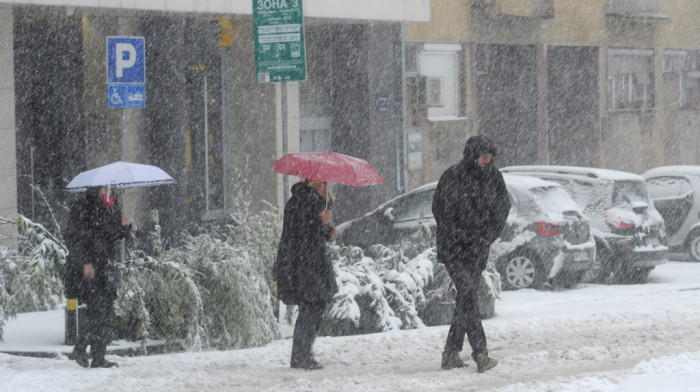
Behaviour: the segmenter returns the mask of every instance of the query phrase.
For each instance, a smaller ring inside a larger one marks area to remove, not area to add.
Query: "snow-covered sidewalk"
[[[170,391],[203,390],[256,391],[411,391],[424,390],[447,391],[468,390],[491,391],[700,391],[700,263],[670,262],[653,271],[648,284],[623,286],[583,285],[575,289],[546,292],[527,290],[504,292],[496,306],[497,316],[484,322],[491,354],[500,361],[499,366],[484,374],[475,373],[475,366],[447,371],[440,370],[440,356],[448,328],[444,326],[349,337],[318,337],[314,349],[317,359],[327,367],[312,372],[288,368],[291,339],[279,340],[259,349],[170,354],[121,358],[109,356],[121,364],[119,369],[82,369],[62,355],[53,360],[0,354],[0,391],[88,391],[99,387],[101,392],[129,390]],[[62,311],[58,311],[61,325],[56,333],[37,337],[30,329],[29,318],[21,317],[6,326],[6,340],[0,348],[37,346],[47,348],[60,346],[63,340]],[[466,349],[462,357],[469,358]]]

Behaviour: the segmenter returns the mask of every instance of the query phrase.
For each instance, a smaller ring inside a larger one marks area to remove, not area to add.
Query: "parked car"
[[[501,281],[504,289],[538,288],[547,283],[571,287],[578,285],[595,260],[595,242],[592,236],[588,219],[566,191],[558,184],[531,177],[504,175],[506,185],[512,206],[504,229],[499,239],[491,247],[496,256],[496,268],[502,275]],[[436,223],[432,213],[432,202],[437,182],[423,186],[389,201],[362,217],[344,223],[338,226],[339,235],[338,242],[365,248],[377,243],[394,244],[404,240],[420,240],[420,224],[430,229],[433,234]]]
[[[668,238],[668,244],[671,250],[688,253],[694,261],[700,261],[700,166],[665,166],[652,169],[642,174],[646,181],[648,189],[655,207],[664,219]]]
[[[587,280],[597,282],[628,283],[638,283],[645,282],[650,272],[658,265],[666,262],[668,250],[666,232],[663,219],[654,207],[643,178],[636,174],[614,170],[567,166],[514,166],[501,169],[504,173],[514,173],[534,176],[561,184],[573,197],[591,220],[591,225],[596,242],[597,252],[596,262]]]

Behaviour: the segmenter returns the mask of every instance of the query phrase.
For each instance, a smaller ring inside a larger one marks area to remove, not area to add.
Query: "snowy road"
[[[491,354],[500,361],[499,366],[484,374],[476,374],[474,362],[466,369],[440,370],[440,356],[448,328],[444,326],[351,337],[319,337],[315,345],[316,356],[327,368],[313,372],[290,369],[288,363],[291,340],[277,341],[265,347],[238,351],[189,353],[129,358],[109,357],[120,362],[120,369],[85,370],[66,359],[34,359],[0,354],[0,391],[44,390],[57,391],[93,391],[98,385],[101,392],[132,390],[167,391],[206,390],[255,391],[526,391],[700,391],[700,263],[672,262],[653,270],[648,284],[623,286],[583,285],[575,289],[546,292],[527,290],[504,293],[497,305],[497,316],[484,322]]]

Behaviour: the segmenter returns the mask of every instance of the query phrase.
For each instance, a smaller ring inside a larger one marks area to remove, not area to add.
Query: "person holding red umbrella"
[[[312,356],[312,347],[326,307],[332,300],[338,289],[335,273],[331,262],[326,256],[326,242],[336,240],[338,231],[330,225],[331,214],[327,207],[330,196],[326,181],[307,180],[293,184],[291,191],[292,195],[285,206],[281,239],[278,247],[277,258],[273,268],[273,277],[277,282],[278,298],[286,304],[298,304],[298,314],[294,330],[292,351],[290,364],[292,368],[315,370],[324,368]]]

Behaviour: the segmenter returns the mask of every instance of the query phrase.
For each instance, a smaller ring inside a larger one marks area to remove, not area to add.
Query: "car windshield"
[[[613,197],[612,201],[614,206],[622,206],[641,202],[649,204],[649,195],[645,183],[641,181],[616,181],[613,186]]]

